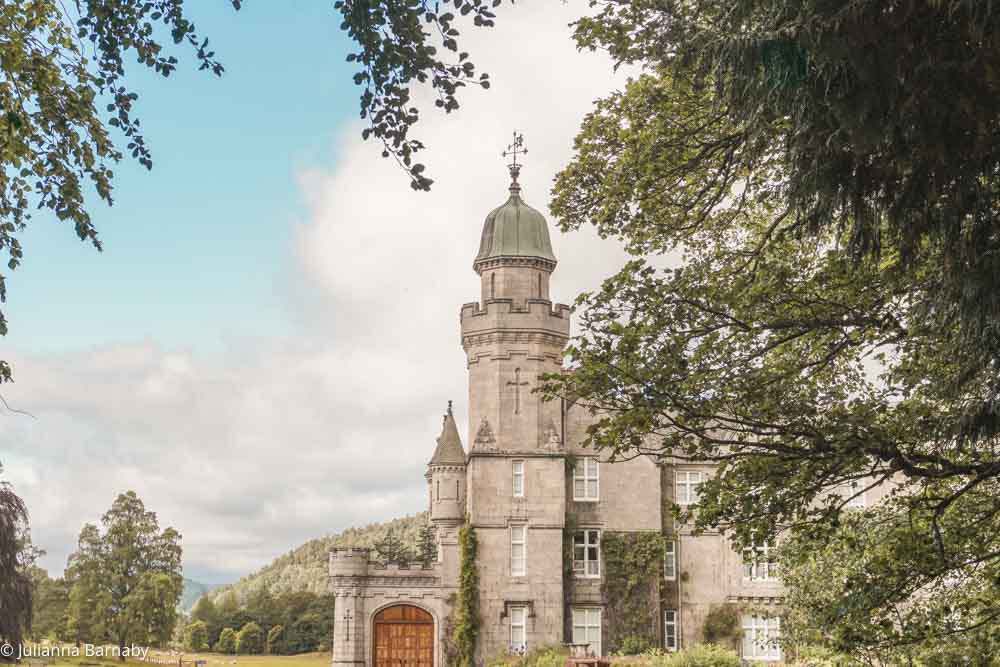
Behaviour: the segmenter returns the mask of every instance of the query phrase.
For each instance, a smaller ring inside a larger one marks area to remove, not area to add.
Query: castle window
[[[596,578],[600,576],[600,531],[593,529],[575,531],[574,538],[573,567],[574,574],[581,577]]]
[[[588,653],[594,656],[602,655],[601,646],[601,608],[573,608],[572,613],[572,619],[573,625],[572,632],[573,644],[588,645]]]
[[[782,657],[779,641],[780,637],[780,619],[747,615],[742,618],[743,637],[742,642],[742,658],[766,661],[780,661]]]
[[[510,652],[515,655],[524,655],[527,649],[526,632],[527,608],[522,606],[511,607],[509,611],[510,625]]]
[[[512,461],[512,492],[514,497],[524,497],[524,471],[525,461]]]
[[[748,581],[771,581],[777,579],[778,566],[773,557],[773,545],[766,543],[760,545],[751,545],[743,550],[743,580]]]
[[[677,610],[664,610],[664,648],[668,651],[677,651],[679,646]]]
[[[597,460],[593,458],[582,458],[577,461],[574,467],[573,478],[573,499],[576,501],[586,501],[590,502],[599,500],[599,465]]]
[[[699,488],[702,483],[702,472],[698,471],[676,471],[676,502],[680,505],[688,505],[697,503],[700,497],[700,493]]]
[[[672,540],[668,540],[665,544],[664,551],[664,578],[669,581],[676,580],[677,561],[676,560],[676,541]]]
[[[857,480],[853,480],[850,482],[842,484],[834,488],[834,493],[841,497],[845,507],[849,509],[862,509],[866,507],[866,490],[861,486]]]
[[[510,537],[511,543],[510,558],[510,570],[511,576],[525,576],[526,572],[526,535],[527,525],[514,525],[510,527]]]

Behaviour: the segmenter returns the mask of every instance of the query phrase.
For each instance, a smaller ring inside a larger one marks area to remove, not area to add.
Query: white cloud
[[[485,214],[506,199],[507,175],[500,153],[515,127],[524,132],[530,153],[522,177],[525,200],[545,212],[553,175],[570,157],[573,135],[590,103],[616,85],[605,56],[575,51],[567,25],[581,8],[559,3],[525,4],[503,14],[496,30],[470,32],[465,36],[479,66],[492,74],[490,91],[466,90],[460,112],[445,117],[429,107],[414,133],[430,146],[423,158],[436,182],[431,194],[411,192],[401,171],[358,138],[359,127],[343,128],[335,169],[303,172],[300,182],[309,215],[295,227],[293,248],[299,272],[289,299],[302,326],[297,336],[279,340],[235,339],[223,359],[205,359],[184,350],[166,350],[152,341],[68,352],[59,356],[13,355],[20,381],[5,392],[8,399],[37,413],[40,419],[0,418],[0,453],[9,477],[30,504],[36,541],[51,552],[45,564],[59,571],[82,523],[97,520],[118,492],[134,488],[162,520],[183,532],[187,567],[194,576],[234,578],[313,536],[425,508],[424,465],[433,448],[445,400],[452,399],[463,416],[467,382],[456,317],[461,303],[478,298],[478,282],[471,268]],[[553,294],[567,303],[621,265],[623,253],[588,230],[564,236],[551,229],[560,264],[553,281]]]

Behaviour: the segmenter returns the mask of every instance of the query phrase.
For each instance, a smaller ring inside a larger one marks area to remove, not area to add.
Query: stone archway
[[[399,604],[384,608],[375,615],[373,621],[373,667],[434,667],[435,641],[434,622],[430,613],[416,606],[405,604]]]

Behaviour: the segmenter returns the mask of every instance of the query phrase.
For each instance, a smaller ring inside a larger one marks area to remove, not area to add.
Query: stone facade
[[[669,541],[674,572],[660,571],[657,642],[672,649],[700,642],[705,618],[713,607],[727,603],[761,606],[777,605],[782,587],[772,576],[756,576],[721,534],[694,535],[672,523],[670,507],[696,493],[697,476],[711,474],[708,467],[663,465],[647,457],[612,463],[580,445],[593,416],[583,406],[544,400],[534,392],[543,374],[561,372],[564,347],[569,339],[570,307],[550,301],[549,281],[556,266],[544,217],[521,200],[515,172],[509,201],[489,214],[474,269],[480,280],[480,300],[460,307],[461,344],[467,355],[469,426],[464,449],[450,407],[427,472],[431,516],[439,544],[439,561],[428,568],[376,567],[366,550],[336,550],[330,556],[331,586],[337,597],[333,665],[376,665],[372,623],[379,611],[396,604],[413,605],[434,617],[434,666],[445,667],[445,634],[457,589],[459,568],[458,531],[466,520],[477,531],[481,624],[478,652],[479,660],[514,648],[586,642],[594,652],[608,653],[607,604],[599,542],[604,533],[658,533]],[[584,554],[583,561],[567,563],[567,553]]]

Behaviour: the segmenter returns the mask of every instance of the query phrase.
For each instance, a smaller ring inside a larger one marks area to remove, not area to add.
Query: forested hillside
[[[230,585],[223,586],[213,590],[208,594],[217,603],[230,592],[234,592],[241,603],[245,602],[251,593],[265,588],[273,596],[294,592],[307,592],[322,594],[327,592],[328,559],[330,550],[336,547],[371,547],[384,538],[389,530],[406,545],[414,545],[418,543],[420,531],[428,523],[428,512],[422,512],[415,515],[345,530],[341,533],[311,540],[275,560],[270,564]]]
[[[178,604],[178,608],[185,613],[190,611],[201,597],[213,589],[214,587],[188,578],[184,578],[182,595]]]

